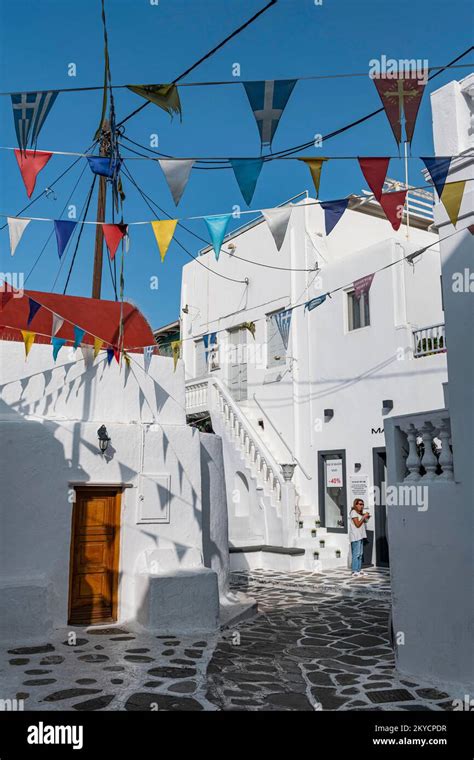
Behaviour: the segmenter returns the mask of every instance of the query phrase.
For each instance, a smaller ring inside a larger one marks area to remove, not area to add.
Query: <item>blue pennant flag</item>
[[[109,178],[112,178],[116,176],[120,170],[121,165],[121,161],[117,159],[113,160],[111,157],[87,156],[90,168],[93,173]]]
[[[207,363],[209,351],[217,342],[217,332],[212,333],[203,335],[203,341],[205,349],[205,358]]]
[[[53,336],[51,340],[51,341],[53,348],[53,359],[55,363],[57,358],[57,357],[60,350],[64,345],[66,343],[66,339],[64,338],[59,338],[55,336]]]
[[[268,80],[266,81],[244,82],[243,84],[251,107],[255,117],[260,134],[262,145],[270,145],[274,136],[280,120],[297,80]]]
[[[16,93],[11,95],[13,114],[16,134],[19,147],[23,153],[26,149],[29,141],[32,146],[36,144],[39,133],[53,105],[58,94],[56,91],[42,92]]]
[[[85,334],[85,330],[82,329],[76,326],[74,326],[74,340],[73,349],[77,349],[81,342]]]
[[[421,159],[424,163],[436,188],[439,197],[441,197],[449,172],[452,157],[421,157]]]
[[[29,314],[27,322],[27,326],[29,326],[34,317],[38,311],[41,307],[41,304],[38,303],[31,298],[29,298]]]
[[[110,365],[114,357],[114,349],[112,348],[108,348],[107,351],[107,361],[108,365]]]
[[[231,158],[229,160],[232,166],[237,181],[243,197],[247,205],[250,206],[254,193],[256,185],[263,163],[263,158],[245,158],[241,159]]]
[[[321,202],[321,206],[324,210],[325,214],[325,221],[326,235],[329,235],[340,219],[344,212],[347,208],[349,200],[348,198],[344,199],[332,201]]]
[[[288,347],[290,329],[291,325],[292,309],[288,309],[280,312],[278,312],[272,316],[276,324],[282,339],[283,344],[286,350]]]
[[[226,215],[216,216],[209,216],[204,218],[211,238],[216,260],[218,260],[223,241],[226,233],[229,222],[231,218],[230,214]]]
[[[304,310],[307,311],[306,310],[310,311],[312,310],[323,303],[326,299],[326,294],[319,296],[312,299],[305,304],[305,306]]]
[[[76,226],[76,222],[67,220],[57,220],[53,222],[57,241],[59,258],[61,258],[73,232]]]

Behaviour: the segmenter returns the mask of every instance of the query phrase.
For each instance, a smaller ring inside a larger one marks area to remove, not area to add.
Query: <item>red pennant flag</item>
[[[15,149],[14,151],[26,189],[28,197],[31,197],[35,187],[37,175],[41,171],[51,158],[52,152],[36,151],[27,150],[23,152],[21,150]]]
[[[363,158],[359,157],[358,159],[360,167],[369,187],[372,191],[377,201],[380,201],[390,159],[388,158],[379,157]]]
[[[110,258],[113,260],[115,256],[118,246],[123,237],[128,233],[128,224],[103,224],[103,231],[107,246],[109,250]]]
[[[385,77],[374,77],[374,83],[377,89],[397,143],[401,144],[402,139],[401,131],[402,113],[405,117],[405,126],[406,140],[411,143],[416,119],[426,82],[423,78],[423,73],[411,77],[395,76]]]
[[[113,349],[115,360],[116,358],[117,363],[120,363],[120,351],[118,347],[114,347]]]
[[[11,290],[3,290],[0,294],[0,310],[3,310],[9,301],[13,298],[14,294]]]
[[[384,193],[381,195],[380,202],[385,215],[392,225],[393,229],[397,231],[401,224],[406,196],[408,190],[396,191],[398,192]]]
[[[472,235],[474,235],[474,224],[472,224],[467,227],[467,228]]]

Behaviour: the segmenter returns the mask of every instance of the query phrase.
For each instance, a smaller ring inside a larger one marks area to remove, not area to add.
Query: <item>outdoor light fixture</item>
[[[102,454],[104,454],[107,449],[109,442],[112,439],[108,435],[105,425],[102,425],[97,431],[99,442],[99,447]]]
[[[354,467],[355,472],[359,472],[361,468],[361,463],[356,463],[355,462]]]
[[[332,409],[325,409],[324,412],[324,421],[327,422],[328,422],[333,418],[334,414],[334,410]]]
[[[393,400],[389,399],[387,399],[382,401],[382,414],[388,414],[393,408]]]

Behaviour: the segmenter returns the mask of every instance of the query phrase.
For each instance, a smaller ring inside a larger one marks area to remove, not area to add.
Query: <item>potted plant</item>
[[[320,548],[324,548],[325,546],[325,540],[323,539],[321,539],[319,543],[320,543]]]
[[[317,533],[316,529],[312,529],[311,531],[311,535],[314,539],[316,537]]]
[[[341,556],[341,551],[340,549],[336,549],[336,558],[340,558]]]
[[[313,555],[314,560],[319,560],[319,552],[314,550]]]

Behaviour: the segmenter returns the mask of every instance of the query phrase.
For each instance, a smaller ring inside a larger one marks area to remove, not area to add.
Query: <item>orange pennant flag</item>
[[[94,360],[96,359],[101,349],[104,341],[98,338],[94,338]]]
[[[312,177],[316,192],[316,198],[318,198],[320,185],[321,174],[323,162],[329,160],[323,157],[319,158],[309,158],[303,157],[298,159],[304,162],[308,167],[310,171]]]
[[[153,230],[160,252],[162,262],[163,262],[172,239],[178,220],[174,219],[168,220],[160,220],[152,221],[151,223]]]
[[[25,348],[25,357],[27,358],[35,339],[36,333],[26,330],[21,330],[24,342]]]
[[[466,180],[446,183],[440,198],[445,208],[451,222],[455,226],[456,226],[464,192]]]

